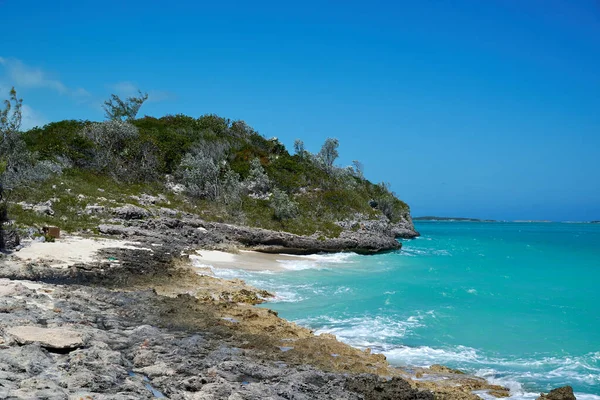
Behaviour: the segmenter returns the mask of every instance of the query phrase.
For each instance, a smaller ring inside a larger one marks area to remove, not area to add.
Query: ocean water
[[[422,222],[416,225],[423,237],[403,242],[402,251],[374,256],[339,254],[304,257],[301,261],[283,262],[284,272],[249,273],[244,271],[220,270],[216,274],[227,277],[241,277],[256,286],[277,292],[277,298],[264,306],[277,310],[281,316],[318,331],[332,333],[345,343],[383,353],[395,365],[426,366],[437,363],[460,369],[509,387],[513,399],[534,399],[543,391],[566,384],[573,385],[578,399],[600,399],[600,225],[555,223]]]

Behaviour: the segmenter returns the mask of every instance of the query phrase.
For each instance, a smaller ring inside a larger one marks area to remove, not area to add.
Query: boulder
[[[53,216],[55,213],[51,206],[44,204],[40,205],[37,205],[33,206],[33,211],[41,215],[46,215]]]
[[[83,339],[79,332],[63,328],[48,328],[33,326],[15,326],[6,330],[6,333],[13,337],[19,344],[39,343],[42,347],[59,350],[74,349],[83,345]]]
[[[147,210],[143,208],[130,204],[123,205],[125,206],[112,209],[112,212],[119,218],[127,220],[138,219],[144,219],[150,217],[151,213]]]
[[[548,394],[541,394],[536,400],[576,400],[573,390],[571,386],[565,386],[551,390]]]

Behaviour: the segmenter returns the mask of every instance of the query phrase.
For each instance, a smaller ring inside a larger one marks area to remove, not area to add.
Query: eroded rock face
[[[566,386],[558,388],[552,390],[547,394],[541,394],[537,400],[576,400],[573,390],[571,386]]]
[[[330,252],[351,251],[364,254],[372,254],[387,251],[401,249],[401,244],[387,231],[379,232],[345,231],[337,238],[324,238],[316,236],[302,236],[289,233],[256,228],[204,221],[192,216],[184,216],[180,219],[164,217],[141,221],[129,221],[128,226],[117,224],[102,224],[98,228],[101,233],[133,238],[154,238],[167,243],[177,242],[181,244],[200,246],[213,246],[223,244],[241,245],[258,251],[274,253],[303,254],[312,254],[322,252]]]
[[[75,331],[63,328],[49,328],[25,325],[26,326],[14,326],[6,330],[6,333],[11,336],[20,344],[40,343],[41,347],[58,350],[66,350],[81,347],[84,343],[81,334]]]

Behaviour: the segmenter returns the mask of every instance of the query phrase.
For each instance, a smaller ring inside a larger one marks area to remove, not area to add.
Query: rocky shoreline
[[[145,209],[130,205],[118,209],[118,218],[110,219],[98,226],[99,233],[133,239],[150,240],[158,240],[163,243],[203,247],[242,247],[258,251],[271,253],[300,254],[330,253],[349,251],[361,254],[372,254],[397,250],[402,247],[397,238],[413,238],[418,236],[410,219],[397,224],[391,224],[384,218],[377,220],[360,220],[339,223],[343,229],[339,237],[330,238],[317,233],[310,236],[305,236],[284,232],[258,228],[206,221],[192,214],[177,213],[169,209],[158,209],[154,218],[149,218],[151,214]]]
[[[294,254],[321,251],[349,250],[366,253],[390,250],[390,238],[399,245],[390,229],[380,236],[365,235],[363,231],[379,227],[361,226],[362,236],[342,235],[338,239],[323,240],[276,232],[204,221],[191,215],[139,217],[130,209],[120,217],[99,226],[99,232],[133,241],[105,240],[95,251],[94,257],[77,262],[36,257],[24,258],[18,254],[28,254],[26,250],[0,257],[0,399],[132,399],[155,398],[189,399],[478,399],[481,392],[497,397],[509,396],[508,389],[442,366],[403,370],[390,366],[383,355],[360,350],[344,344],[328,333],[316,336],[309,330],[279,318],[276,312],[253,306],[267,300],[272,294],[249,286],[240,280],[223,280],[200,274],[192,267],[188,255],[198,248],[232,248],[241,246],[265,252],[283,251]],[[36,242],[37,246],[55,246],[60,244]]]
[[[275,312],[252,306],[269,298],[269,293],[253,288],[238,280],[228,281],[197,274],[185,256],[185,246],[169,247],[152,239],[132,248],[105,248],[99,251],[95,261],[62,267],[52,266],[52,260],[21,260],[17,253],[3,257],[0,263],[0,310],[2,314],[0,354],[0,397],[61,399],[90,397],[96,399],[129,399],[163,397],[178,399],[284,399],[428,399],[439,398],[476,399],[473,390],[507,391],[481,379],[458,374],[446,369],[436,370],[403,371],[390,366],[382,355],[356,349],[337,341],[332,335],[314,335],[311,331],[279,318]],[[448,382],[449,375],[453,384],[440,384],[435,382]],[[63,344],[56,344],[56,338],[63,338]]]

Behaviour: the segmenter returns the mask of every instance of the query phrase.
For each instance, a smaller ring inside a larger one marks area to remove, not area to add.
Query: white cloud
[[[22,115],[21,130],[27,130],[37,126],[41,127],[49,122],[40,114],[34,110],[29,106],[27,104],[23,104],[21,109]]]
[[[91,96],[84,88],[70,88],[60,81],[49,76],[46,72],[39,68],[29,66],[17,59],[0,57],[0,65],[4,66],[7,72],[8,79],[11,84],[18,87],[33,88],[44,88],[53,90],[61,94],[79,98],[83,98]]]

